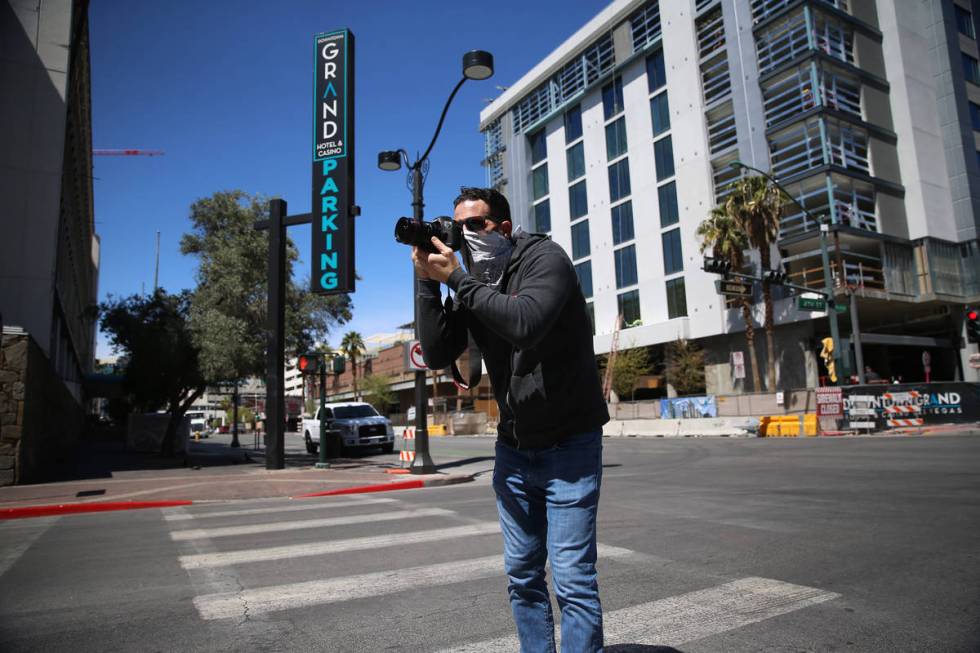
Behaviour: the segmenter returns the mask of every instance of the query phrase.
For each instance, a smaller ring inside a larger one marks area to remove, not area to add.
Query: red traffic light
[[[966,315],[968,320],[973,321],[977,321],[980,316],[976,310],[969,310]]]
[[[297,367],[300,372],[305,374],[314,373],[319,369],[319,356],[315,354],[306,354],[298,356]]]

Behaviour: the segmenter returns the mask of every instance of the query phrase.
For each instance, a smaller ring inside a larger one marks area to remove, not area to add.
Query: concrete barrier
[[[603,435],[613,437],[625,436],[646,437],[755,437],[759,423],[758,419],[742,417],[728,418],[657,419],[612,420],[603,427]]]

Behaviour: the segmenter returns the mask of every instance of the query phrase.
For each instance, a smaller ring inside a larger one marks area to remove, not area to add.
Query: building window
[[[528,136],[531,153],[531,161],[532,165],[536,164],[544,160],[547,156],[545,130],[542,129],[537,132]]]
[[[972,129],[980,131],[980,106],[973,102],[969,102],[969,107]]]
[[[980,85],[980,64],[978,64],[978,60],[965,53],[961,53],[964,70],[964,76],[967,81]]]
[[[629,195],[631,191],[628,159],[624,158],[608,167],[610,202],[614,202]]]
[[[670,182],[658,188],[660,216],[661,227],[667,227],[678,222],[679,218],[679,214],[675,182]]]
[[[611,213],[612,219],[612,231],[614,244],[617,245],[630,240],[634,239],[634,232],[632,204],[629,200],[625,203],[612,207]]]
[[[604,119],[607,120],[623,111],[624,106],[622,81],[621,77],[616,76],[613,81],[602,88],[602,97],[604,112]]]
[[[569,187],[570,220],[573,220],[587,214],[588,210],[587,203],[587,197],[586,184],[585,179]]]
[[[612,160],[627,152],[627,142],[625,126],[625,118],[620,118],[614,122],[607,125],[605,129],[607,152],[607,160]]]
[[[593,287],[592,280],[591,261],[587,261],[582,263],[575,265],[575,269],[584,297],[589,298],[593,296]]]
[[[630,245],[614,251],[616,282],[616,287],[621,288],[637,284],[637,273],[635,249],[635,245]]]
[[[671,177],[675,174],[671,136],[668,136],[654,143],[655,153],[655,162],[657,179],[662,180]]]
[[[674,229],[662,234],[663,255],[665,275],[683,271],[683,263],[680,234],[680,229]]]
[[[572,259],[578,259],[590,255],[590,243],[589,224],[587,220],[575,224],[571,226],[572,249]]]
[[[541,165],[532,171],[533,200],[537,200],[549,194],[549,185],[547,165]]]
[[[630,326],[640,321],[641,317],[638,290],[634,290],[620,294],[617,297],[619,314],[622,315],[624,325]]]
[[[687,316],[686,296],[684,278],[680,277],[666,282],[666,287],[668,311],[668,318],[671,319]]]
[[[551,231],[550,210],[549,199],[534,205],[534,228],[536,233],[547,233]]]
[[[569,181],[574,180],[585,175],[584,148],[583,143],[579,142],[567,150],[567,171]]]
[[[665,67],[663,51],[661,48],[646,59],[646,66],[649,92],[651,93],[665,86],[666,82]]]
[[[653,135],[657,136],[666,131],[670,128],[670,120],[667,93],[664,92],[654,97],[650,100],[651,113],[653,128]]]
[[[580,105],[576,105],[567,111],[564,116],[565,139],[566,145],[581,137],[583,133],[582,128],[581,110]]]
[[[957,27],[960,33],[972,39],[976,39],[973,17],[971,12],[958,6],[954,6],[956,18]]]

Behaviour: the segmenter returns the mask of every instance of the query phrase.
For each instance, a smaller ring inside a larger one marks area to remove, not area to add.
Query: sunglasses
[[[493,221],[492,219],[485,217],[469,217],[471,218],[466,218],[461,221],[463,224],[466,230],[473,232],[482,231],[486,226],[487,220]]]

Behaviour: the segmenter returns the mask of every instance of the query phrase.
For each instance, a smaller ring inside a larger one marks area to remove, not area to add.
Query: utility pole
[[[159,229],[156,233],[156,243],[155,266],[153,289],[155,293],[159,286],[158,281],[159,268],[160,246],[160,233]]]

